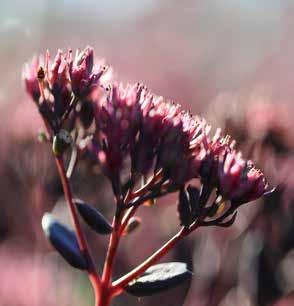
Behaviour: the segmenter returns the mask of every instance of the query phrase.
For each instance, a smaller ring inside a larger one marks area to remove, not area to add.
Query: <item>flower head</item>
[[[181,109],[180,105],[168,102],[161,97],[157,97],[149,93],[145,87],[139,84],[132,86],[113,86],[106,98],[98,101],[95,110],[96,125],[97,129],[93,139],[92,146],[102,166],[108,175],[120,172],[124,160],[128,155],[131,160],[131,167],[134,174],[146,175],[150,171],[162,170],[164,177],[177,185],[181,185],[193,177],[197,177],[201,162],[203,151],[202,139],[206,125],[205,121],[192,116]]]
[[[233,204],[240,205],[256,199],[263,195],[266,191],[268,186],[264,176],[262,172],[254,166],[251,161],[246,161],[241,157],[241,153],[237,153],[234,149],[230,152],[226,152],[223,156],[219,156],[218,169],[219,191],[224,198],[230,200]]]
[[[122,170],[129,160],[131,185],[134,186],[140,176],[146,178],[149,174],[155,176],[160,172],[160,182],[168,192],[182,188],[190,179],[199,178],[202,184],[207,186],[208,193],[214,188],[224,198],[238,205],[258,198],[265,192],[267,185],[262,173],[253,166],[252,162],[244,160],[234,149],[235,142],[227,136],[223,137],[219,128],[211,139],[209,135],[210,127],[204,119],[193,116],[182,108],[179,104],[173,103],[153,94],[140,84],[123,86],[115,84],[106,87],[104,82],[108,81],[105,67],[101,62],[94,64],[94,52],[91,47],[87,47],[81,52],[77,51],[74,57],[70,49],[65,55],[60,49],[52,62],[48,52],[45,57],[35,57],[30,65],[25,66],[23,74],[27,90],[38,106],[41,113],[56,135],[63,127],[64,119],[71,113],[73,118],[71,126],[78,126],[83,128],[83,135],[91,133],[89,148],[90,152],[94,154],[104,173],[113,181],[120,182]]]
[[[88,47],[83,51],[79,53],[77,50],[75,58],[73,58],[71,49],[66,53],[59,49],[54,59],[52,61],[48,50],[45,56],[34,57],[31,63],[26,64],[23,70],[23,77],[25,82],[26,90],[37,104],[39,109],[49,126],[56,132],[58,132],[68,113],[79,100],[80,103],[87,102],[92,98],[89,97],[99,86],[102,77],[105,71],[105,66],[99,65],[94,65],[94,57],[92,48]],[[80,106],[84,116],[85,110],[91,109],[88,105],[84,108]],[[74,100],[76,103],[72,103]]]
[[[94,112],[95,112],[96,132],[93,138],[92,146],[105,173],[111,177],[119,173],[122,168],[124,159],[130,151],[130,149],[134,144],[140,121],[140,101],[142,89],[139,85],[125,87],[121,86],[114,86],[107,89],[107,93],[105,97],[97,101]]]
[[[71,51],[69,53],[68,62],[69,66],[72,85],[72,89],[75,94],[80,97],[88,97],[97,86],[99,85],[101,77],[106,70],[105,66],[94,65],[94,55],[93,48],[87,47],[81,52],[77,51],[74,58],[73,57]]]

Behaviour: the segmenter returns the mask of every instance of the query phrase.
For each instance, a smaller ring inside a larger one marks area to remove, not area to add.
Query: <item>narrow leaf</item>
[[[178,212],[180,221],[180,224],[187,227],[191,224],[192,218],[189,201],[187,194],[187,193],[184,188],[181,188],[180,192],[179,193]]]
[[[112,231],[112,227],[111,225],[105,217],[96,209],[80,200],[76,199],[77,200],[74,200],[77,207],[79,213],[85,222],[95,231],[100,234],[106,235],[111,233]]]
[[[190,185],[187,188],[187,189],[189,196],[191,210],[193,218],[202,216],[201,215],[201,209],[199,201],[200,195],[200,190],[196,187],[194,187]]]
[[[87,264],[86,260],[80,250],[78,244],[75,233],[62,224],[57,221],[53,217],[50,213],[46,213],[42,219],[42,228],[49,240],[53,246],[70,265],[76,268],[83,270],[87,270]]]
[[[147,269],[143,275],[137,279],[131,282],[125,289],[128,293],[137,296],[147,296],[155,294],[175,287],[181,284],[186,281],[190,280],[192,276],[192,272],[187,269],[187,265],[185,263],[175,262],[169,262],[155,265]]]

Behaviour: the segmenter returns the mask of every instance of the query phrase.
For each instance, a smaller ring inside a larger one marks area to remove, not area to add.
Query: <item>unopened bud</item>
[[[41,66],[40,66],[37,72],[37,78],[39,81],[43,81],[45,78],[45,71],[43,67]]]
[[[60,155],[72,144],[73,140],[69,132],[65,130],[60,130],[58,134],[54,136],[53,141],[52,149],[54,154],[57,156]]]
[[[43,131],[39,131],[38,134],[38,141],[41,143],[47,142],[48,141],[48,137],[46,133]]]
[[[145,206],[152,206],[156,203],[156,199],[150,199],[143,202],[144,207]]]
[[[132,217],[128,222],[127,226],[126,227],[123,232],[123,236],[125,236],[136,230],[141,224],[142,223],[141,218],[137,217]]]

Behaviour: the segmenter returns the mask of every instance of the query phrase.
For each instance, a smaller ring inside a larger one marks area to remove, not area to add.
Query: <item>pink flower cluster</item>
[[[180,105],[165,101],[162,97],[158,97],[152,94],[139,83],[133,86],[129,85],[125,87],[113,85],[108,91],[105,97],[95,102],[95,113],[96,131],[93,138],[92,147],[106,175],[111,176],[120,174],[125,160],[130,156],[131,162],[131,170],[134,176],[138,174],[145,175],[151,171],[156,172],[162,169],[164,178],[169,181],[176,187],[182,186],[193,178],[200,178],[202,182],[216,188],[223,198],[230,200],[238,205],[258,198],[267,190],[267,184],[262,172],[254,167],[252,162],[243,159],[240,152],[235,151],[234,142],[229,140],[229,137],[223,138],[219,129],[211,140],[208,135],[210,128],[204,120],[198,117],[194,117],[189,113],[183,110]]]
[[[107,70],[104,65],[94,65],[94,54],[92,47],[87,47],[81,52],[77,51],[74,57],[71,50],[64,54],[60,49],[52,62],[49,52],[44,56],[34,57],[31,63],[26,63],[23,70],[23,77],[27,91],[38,106],[40,112],[47,122],[55,132],[60,128],[60,123],[74,97],[81,99],[86,99],[93,94],[99,87],[102,76]]]
[[[82,52],[77,52],[73,59],[71,50],[65,55],[59,50],[54,61],[50,63],[49,56],[43,61],[45,76],[43,80],[38,79],[39,66],[43,62],[39,59],[34,59],[30,66],[25,66],[24,75],[27,90],[36,102],[40,104],[40,99],[51,101],[48,95],[53,97],[50,107],[50,115],[47,120],[58,121],[69,107],[71,98],[75,97],[81,104],[81,108],[86,103],[90,104],[95,123],[95,130],[92,134],[92,140],[88,150],[95,156],[103,171],[112,180],[119,179],[127,159],[130,161],[130,167],[131,177],[145,176],[151,172],[156,173],[161,170],[163,179],[177,189],[184,185],[193,178],[200,178],[201,182],[216,190],[225,199],[230,200],[237,205],[259,198],[267,190],[267,183],[261,171],[256,169],[251,162],[242,158],[240,153],[234,149],[234,143],[227,137],[223,138],[219,129],[211,140],[209,136],[210,126],[201,118],[193,116],[178,104],[173,103],[153,94],[140,84],[124,86],[115,83],[107,86],[100,81],[105,71],[105,67],[94,64],[93,48],[88,47]],[[104,91],[102,95],[91,95],[96,88],[100,89],[103,84]]]

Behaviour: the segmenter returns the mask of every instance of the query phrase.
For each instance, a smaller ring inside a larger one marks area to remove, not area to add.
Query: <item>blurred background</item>
[[[123,305],[202,306],[237,306],[294,305],[294,198],[293,194],[294,180],[294,123],[293,119],[294,97],[294,4],[292,0],[208,0],[204,1],[152,0],[97,1],[91,0],[26,0],[2,0],[0,4],[0,180],[0,269],[1,273],[0,294],[0,306],[14,306],[93,305],[93,295],[86,276],[71,269],[49,246],[41,230],[40,221],[44,211],[53,211],[68,222],[60,184],[48,146],[37,142],[37,134],[42,125],[34,106],[25,93],[21,78],[22,65],[34,55],[49,49],[53,55],[57,49],[94,47],[97,57],[104,58],[114,69],[116,77],[123,82],[143,82],[154,92],[182,104],[194,113],[205,116],[214,129],[219,126],[236,139],[245,156],[254,160],[264,171],[272,186],[280,186],[276,192],[260,201],[241,208],[236,223],[228,229],[209,228],[200,230],[178,245],[163,261],[186,261],[195,273],[192,282],[162,294],[140,299],[125,294],[113,301],[113,305]],[[144,220],[143,226],[130,236],[123,238],[115,270],[118,276],[129,270],[156,249],[178,230],[175,200],[173,196],[159,201],[155,207],[143,207],[138,213]],[[114,208],[108,182],[86,163],[82,163],[72,180],[76,195],[94,204],[110,218]],[[97,260],[101,266],[105,255],[107,238],[96,236],[85,228]]]

